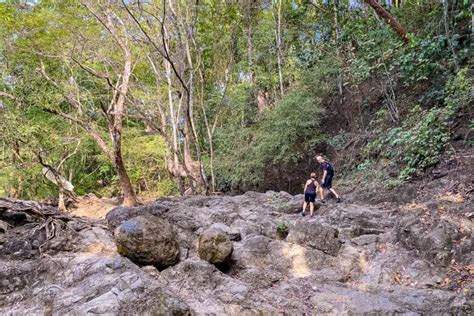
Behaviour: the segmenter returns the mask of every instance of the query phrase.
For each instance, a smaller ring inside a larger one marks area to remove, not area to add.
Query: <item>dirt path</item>
[[[113,208],[119,206],[119,204],[116,200],[112,199],[104,198],[100,198],[93,196],[86,196],[84,197],[80,197],[74,207],[69,209],[71,215],[90,218],[99,219],[104,219],[106,214]]]

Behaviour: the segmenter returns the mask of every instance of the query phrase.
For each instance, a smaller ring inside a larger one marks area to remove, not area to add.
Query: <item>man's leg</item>
[[[337,200],[338,198],[339,200],[339,196],[333,188],[332,188],[328,190],[332,193],[333,193]]]
[[[327,178],[326,188],[333,194],[337,201],[338,203],[340,200],[339,195],[337,193],[332,187],[332,180],[333,176],[332,175]]]
[[[310,202],[310,217],[313,217],[314,207],[314,203],[312,202]]]

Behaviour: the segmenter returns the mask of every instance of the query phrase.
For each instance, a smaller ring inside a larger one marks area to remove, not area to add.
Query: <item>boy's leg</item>
[[[319,190],[320,198],[322,201],[324,198],[324,194],[323,187],[321,186],[319,186]]]
[[[303,209],[299,214],[299,215],[304,216],[307,205],[308,202],[305,201],[303,205]]]

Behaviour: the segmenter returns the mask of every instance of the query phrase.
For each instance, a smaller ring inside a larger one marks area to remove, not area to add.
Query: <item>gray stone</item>
[[[287,241],[311,247],[322,251],[325,253],[335,256],[341,247],[341,243],[338,237],[338,230],[326,224],[323,224],[314,220],[302,222],[304,221],[297,222],[292,226],[290,228]]]
[[[136,263],[143,265],[155,265],[159,270],[175,264],[179,261],[179,245],[176,239],[176,235],[170,223],[153,215],[144,215],[135,217],[124,222],[116,229],[114,235],[118,252],[122,255],[127,257]]]
[[[211,225],[209,229],[213,229],[215,228],[220,229],[225,232],[231,241],[237,241],[241,240],[240,230],[234,227],[235,228],[232,228],[225,224],[221,223],[215,223]],[[200,234],[203,232],[201,231],[198,233]]]
[[[8,223],[4,222],[5,221],[0,220],[0,233],[5,233],[8,229],[9,227]]]
[[[370,244],[377,242],[378,238],[378,236],[376,235],[364,235],[351,239],[351,241],[355,244],[359,246],[362,246]]]
[[[232,254],[233,248],[232,243],[226,234],[222,229],[218,228],[210,228],[205,231],[200,235],[199,239],[199,243],[198,250],[200,258],[209,262],[217,266],[223,266],[229,263]]]

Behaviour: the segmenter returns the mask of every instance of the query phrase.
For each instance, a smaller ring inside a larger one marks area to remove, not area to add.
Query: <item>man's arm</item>
[[[308,181],[306,181],[303,194],[305,193],[308,185]]]
[[[327,170],[323,170],[323,174],[321,182],[323,185],[325,182],[325,181],[327,174]]]

